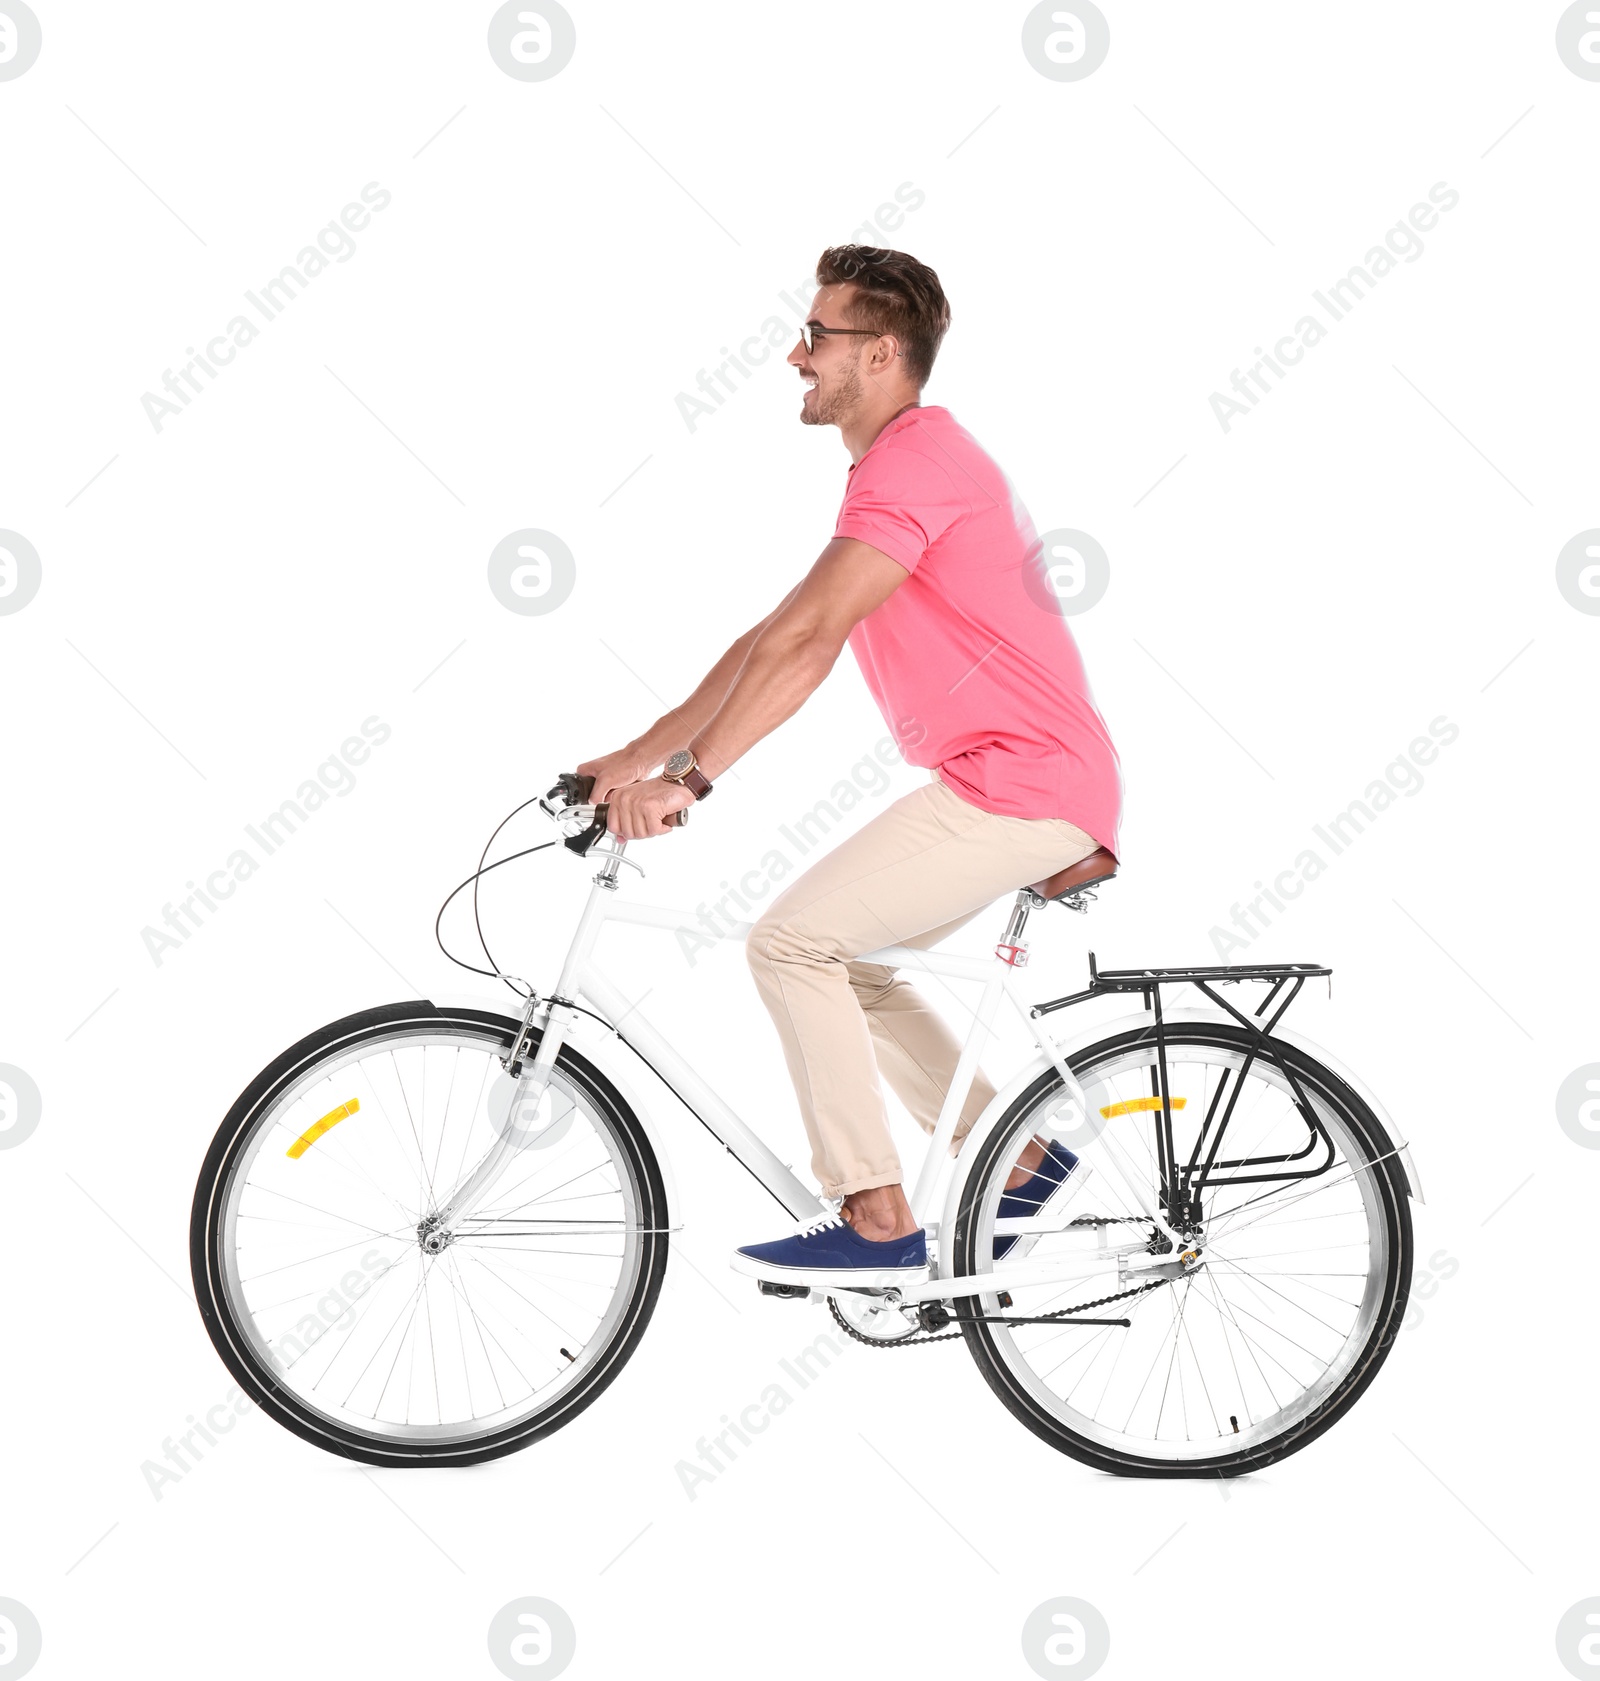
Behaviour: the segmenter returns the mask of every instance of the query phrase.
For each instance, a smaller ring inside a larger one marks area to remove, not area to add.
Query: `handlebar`
[[[540,803],[547,814],[557,819],[589,816],[589,825],[582,832],[567,837],[562,844],[579,855],[585,854],[607,831],[608,801],[593,805],[589,803],[594,787],[594,778],[571,772],[561,772],[557,781]],[[689,813],[683,810],[669,814],[664,820],[669,827],[684,827]]]

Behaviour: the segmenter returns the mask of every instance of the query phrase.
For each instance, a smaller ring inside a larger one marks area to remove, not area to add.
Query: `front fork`
[[[577,1012],[566,1002],[551,1000],[540,1046],[531,1064],[526,1064],[507,1111],[507,1119],[498,1137],[471,1173],[425,1223],[431,1233],[447,1233],[479,1205],[516,1155],[533,1142],[516,1124],[515,1117],[538,1105],[549,1083],[550,1075]],[[539,1001],[536,995],[530,997],[516,1045],[523,1044]],[[513,1051],[501,1060],[514,1078]]]

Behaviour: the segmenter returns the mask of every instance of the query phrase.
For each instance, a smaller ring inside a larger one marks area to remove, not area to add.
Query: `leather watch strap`
[[[698,801],[708,796],[714,785],[696,767],[692,767],[680,780],[682,785],[690,790]]]

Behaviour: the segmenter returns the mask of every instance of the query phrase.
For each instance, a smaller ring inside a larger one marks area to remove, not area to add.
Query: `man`
[[[923,1274],[925,1238],[907,1203],[878,1080],[879,1069],[922,1127],[932,1133],[960,1053],[953,1033],[907,981],[857,955],[886,945],[932,946],[1004,894],[1070,866],[1100,846],[1116,852],[1121,790],[1117,756],[1092,699],[1072,637],[1044,579],[1040,541],[1001,471],[945,409],[920,402],[950,315],[936,273],[905,253],[847,244],[822,253],[811,315],[789,360],[805,383],[801,423],[837,426],[853,461],[834,535],[802,583],[720,658],[691,697],[622,750],[584,764],[617,836],[637,840],[669,832],[666,817],[704,797],[726,769],[793,714],[825,678],[846,641],[908,762],[934,771],[930,784],[902,798],[806,872],[775,899],[748,937],[748,961],[783,1044],[825,1195],[841,1202],[837,1213],[788,1238],[739,1249],[735,1269],[779,1282],[877,1285]],[[1069,1151],[1032,1140],[1007,1179],[1023,1213],[1049,1199],[1077,1164]],[[956,1129],[956,1147],[996,1093],[980,1073]]]

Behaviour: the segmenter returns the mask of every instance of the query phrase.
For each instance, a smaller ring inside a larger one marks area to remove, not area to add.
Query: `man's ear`
[[[887,372],[900,356],[901,348],[898,338],[893,335],[883,335],[874,341],[871,348],[872,372]]]

